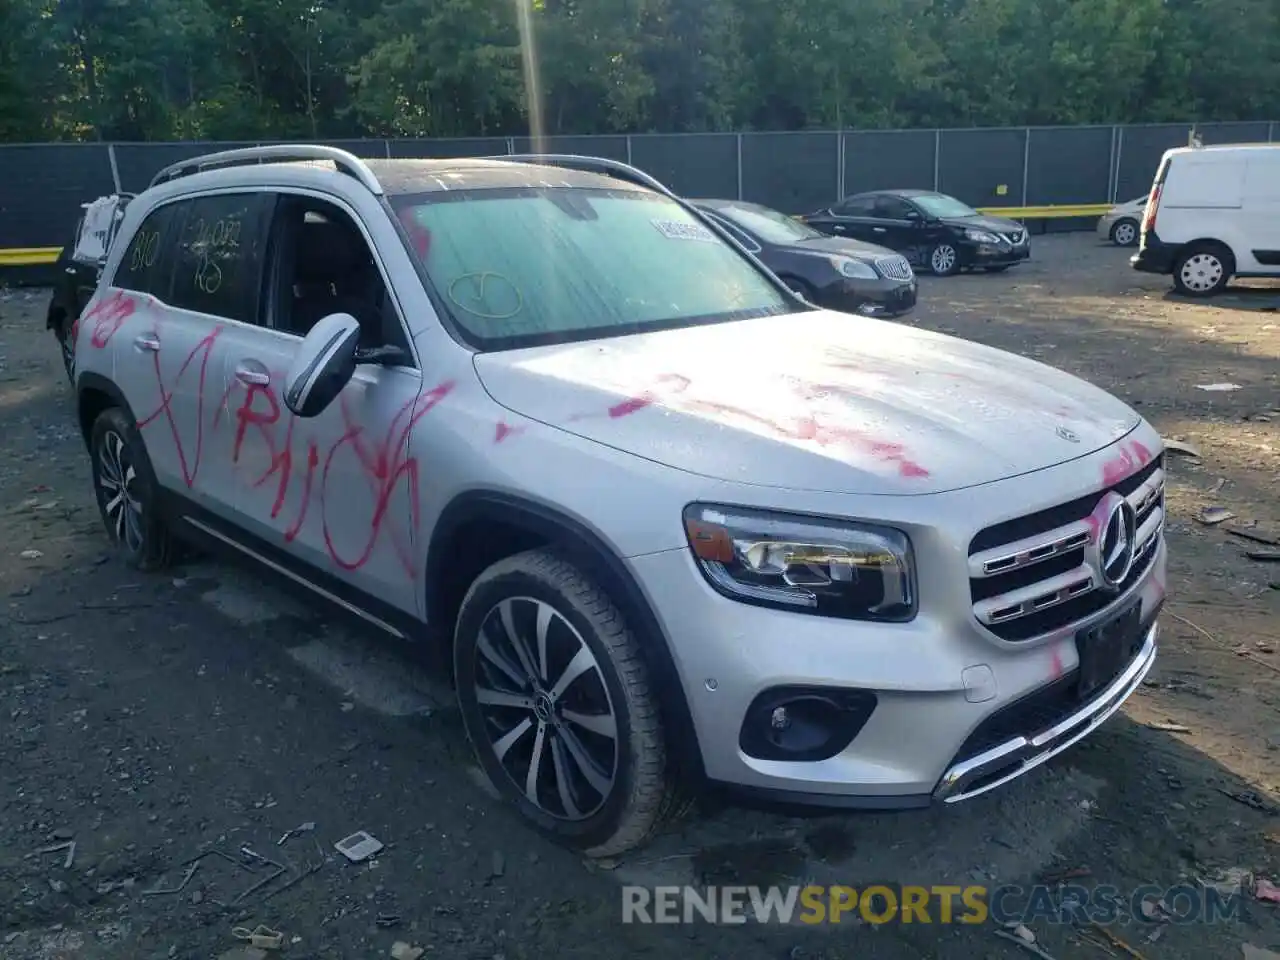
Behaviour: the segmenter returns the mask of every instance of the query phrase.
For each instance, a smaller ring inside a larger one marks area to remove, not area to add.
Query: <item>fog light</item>
[[[745,713],[738,745],[747,756],[765,760],[816,761],[834,756],[847,747],[869,719],[877,703],[876,694],[870,691],[825,688],[781,687],[766,691],[758,696]]]

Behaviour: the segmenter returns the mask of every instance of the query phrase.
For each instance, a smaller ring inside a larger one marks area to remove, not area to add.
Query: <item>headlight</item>
[[[848,258],[834,257],[831,262],[843,276],[856,279],[878,279],[878,275],[872,266],[861,261]]]
[[[717,591],[733,600],[846,619],[901,622],[914,618],[916,607],[914,565],[910,542],[902,531],[880,526],[725,506],[693,504],[684,510],[684,523],[689,545],[703,574]]]
[[[966,238],[974,242],[988,244],[996,244],[1000,242],[999,237],[992,233],[985,231],[973,229],[966,229],[965,234]]]

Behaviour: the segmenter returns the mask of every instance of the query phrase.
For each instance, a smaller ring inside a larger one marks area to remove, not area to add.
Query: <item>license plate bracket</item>
[[[1106,621],[1092,628],[1078,632],[1075,639],[1079,660],[1077,695],[1080,700],[1087,700],[1118,676],[1136,652],[1140,644],[1142,603],[1136,601]]]

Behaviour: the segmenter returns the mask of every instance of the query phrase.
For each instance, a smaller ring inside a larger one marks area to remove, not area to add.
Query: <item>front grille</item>
[[[988,527],[975,536],[969,547],[970,586],[975,618],[992,633],[1008,641],[1027,641],[1069,626],[1104,609],[1137,582],[1152,564],[1165,523],[1163,454],[1141,470],[1113,486],[1062,505]],[[1134,562],[1117,591],[1104,590],[1098,571],[1087,561],[1087,552],[1100,532],[1089,517],[1110,490],[1124,497],[1136,513]]]
[[[909,262],[901,256],[879,258],[876,262],[876,267],[883,276],[889,279],[908,281],[913,278],[913,273]]]

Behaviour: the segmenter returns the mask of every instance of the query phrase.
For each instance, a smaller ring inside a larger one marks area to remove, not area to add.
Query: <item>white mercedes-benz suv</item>
[[[181,542],[228,548],[400,638],[447,645],[464,724],[482,766],[505,797],[541,830],[595,856],[643,843],[687,788],[711,781],[776,800],[848,807],[915,807],[970,798],[1024,773],[1094,730],[1134,691],[1154,662],[1165,567],[1162,443],[1154,429],[1120,400],[1050,367],[963,340],[816,308],[797,297],[719,227],[643,173],[620,163],[577,157],[362,161],[334,148],[295,146],[230,151],[171,166],[127,206],[94,297],[73,331],[77,403],[105,528],[127,561],[146,571],[172,561]]]

